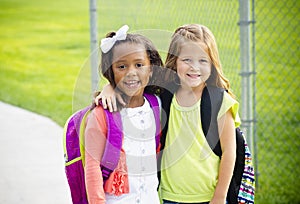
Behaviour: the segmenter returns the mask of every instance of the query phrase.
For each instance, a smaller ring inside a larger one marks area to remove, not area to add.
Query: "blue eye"
[[[204,58],[202,59],[200,59],[200,63],[205,64],[210,62],[208,59]]]
[[[186,59],[181,60],[187,63],[191,63],[192,61],[192,60],[188,58],[184,58]]]

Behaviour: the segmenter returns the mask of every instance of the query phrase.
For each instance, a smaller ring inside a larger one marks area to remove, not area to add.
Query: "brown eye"
[[[127,67],[124,65],[119,65],[118,68],[121,69],[125,69]]]
[[[143,64],[142,63],[138,63],[137,62],[136,67],[139,68],[143,67]]]

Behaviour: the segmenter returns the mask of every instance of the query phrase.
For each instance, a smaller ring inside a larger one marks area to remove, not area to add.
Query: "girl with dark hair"
[[[123,26],[119,31],[108,33],[106,38],[102,39],[100,47],[102,52],[100,69],[102,73],[108,80],[112,87],[116,88],[122,95],[127,105],[118,111],[121,119],[121,125],[116,127],[121,130],[121,146],[119,150],[114,144],[108,144],[107,134],[112,135],[111,131],[115,131],[115,136],[120,137],[115,129],[108,126],[108,120],[101,105],[94,108],[88,117],[85,132],[85,180],[88,200],[90,204],[111,204],[128,203],[159,204],[159,199],[157,191],[158,185],[156,157],[156,152],[159,148],[159,134],[160,130],[159,123],[159,113],[155,112],[155,108],[159,110],[160,99],[152,93],[159,91],[157,87],[150,85],[155,84],[156,74],[152,69],[163,66],[163,64],[159,54],[150,40],[143,36],[138,34],[127,34],[128,26]],[[105,148],[114,148],[112,152],[116,152],[119,156],[117,165],[104,183],[104,176],[102,160],[106,151]],[[156,107],[152,106],[155,102]]]

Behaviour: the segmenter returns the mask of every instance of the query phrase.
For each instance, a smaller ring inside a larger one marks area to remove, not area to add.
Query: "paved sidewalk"
[[[72,204],[68,186],[64,171],[63,151],[62,142],[62,128],[49,119],[31,112],[0,102],[0,167],[0,203],[11,204]]]

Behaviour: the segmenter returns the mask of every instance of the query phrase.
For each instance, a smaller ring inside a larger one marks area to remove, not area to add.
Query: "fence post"
[[[242,123],[241,127],[245,132],[247,139],[248,145],[252,152],[253,146],[253,112],[252,108],[253,102],[253,98],[251,92],[252,91],[251,86],[251,76],[254,72],[251,69],[251,54],[250,40],[251,42],[250,35],[250,28],[252,21],[250,21],[250,4],[249,0],[239,0],[239,13],[240,19],[238,24],[240,28],[240,56],[241,70],[240,74],[242,78],[241,81],[241,115]]]
[[[90,40],[91,62],[90,60],[91,66],[91,91],[92,95],[98,88],[99,75],[98,74],[98,64],[97,45],[98,47],[97,38],[97,9],[96,0],[90,0]]]

